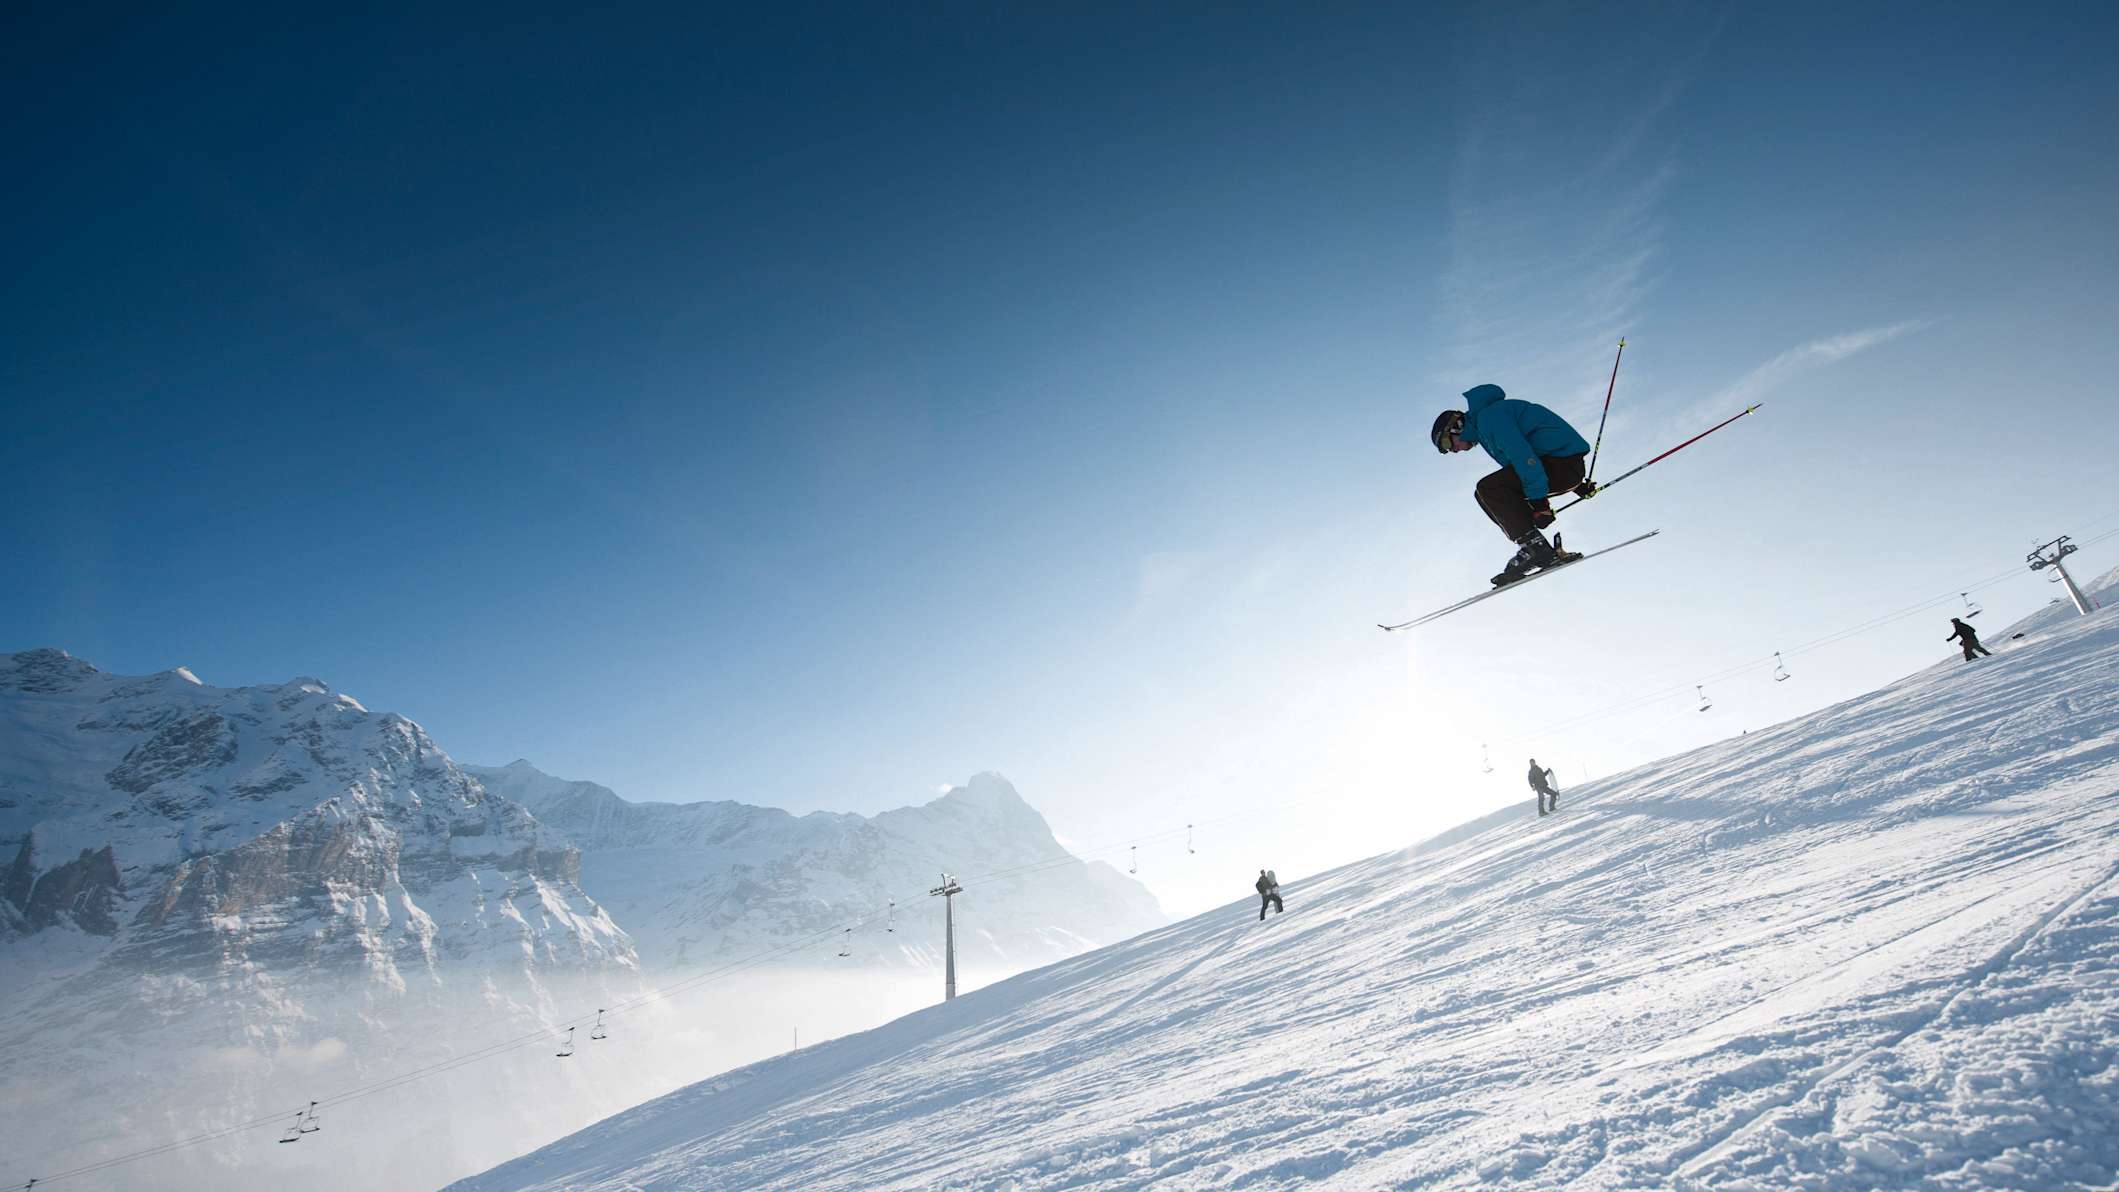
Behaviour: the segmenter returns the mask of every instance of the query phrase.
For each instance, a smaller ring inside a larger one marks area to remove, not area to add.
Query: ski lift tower
[[[930,896],[942,896],[945,901],[945,1000],[953,1000],[956,995],[956,976],[954,951],[953,906],[952,898],[963,891],[955,879],[944,873],[941,885],[929,891]]]
[[[2031,570],[2038,571],[2048,567],[2054,568],[2080,615],[2087,615],[2095,609],[2095,605],[2078,587],[2064,567],[2062,559],[2080,549],[2071,543],[2068,536],[2063,535],[2054,541],[2035,548],[2026,558]]]

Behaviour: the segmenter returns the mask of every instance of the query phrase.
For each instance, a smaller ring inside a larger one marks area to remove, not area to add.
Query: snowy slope
[[[2119,613],[2037,627],[2020,642],[1994,631],[1995,659],[1937,665],[1870,695],[1565,793],[1558,818],[1503,812],[1440,840],[1286,885],[1288,914],[1259,923],[1251,900],[995,985],[867,1032],[696,1084],[455,1186],[461,1192],[513,1189],[1281,1187],[1318,1180],[1333,1186],[2107,1188],[2119,1175]]]
[[[999,774],[983,773],[929,803],[868,816],[817,812],[804,815],[727,800],[681,804],[629,802],[599,784],[554,778],[519,760],[502,768],[465,767],[490,791],[520,802],[582,852],[581,883],[628,930],[649,970],[717,965],[860,920],[891,898],[935,886],[941,872],[987,872],[1061,859],[1033,875],[986,883],[959,942],[959,963],[971,970],[1015,972],[1167,923],[1150,891],[1104,862],[1063,863],[1066,853],[1040,814]],[[940,938],[933,932],[887,931],[874,924],[855,933],[847,964],[938,970]],[[836,955],[839,939],[817,947],[817,955]]]

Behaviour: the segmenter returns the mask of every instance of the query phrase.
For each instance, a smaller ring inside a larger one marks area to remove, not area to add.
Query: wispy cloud
[[[1794,376],[1812,369],[1837,362],[1870,348],[1930,326],[1934,320],[1909,320],[1885,326],[1855,331],[1812,341],[1780,353],[1716,394],[1708,403],[1716,407],[1746,405],[1761,398]]]
[[[1666,199],[1682,177],[1677,136],[1668,119],[1702,69],[1722,22],[1686,22],[1645,56],[1618,64],[1603,60],[1593,75],[1541,23],[1505,16],[1477,18],[1463,45],[1464,92],[1478,98],[1462,124],[1450,179],[1451,232],[1442,290],[1448,333],[1436,380],[1469,384],[1491,380],[1557,407],[1599,401],[1613,343],[1630,331],[1663,276]]]

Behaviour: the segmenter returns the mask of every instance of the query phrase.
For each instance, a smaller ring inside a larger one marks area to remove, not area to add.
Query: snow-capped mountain
[[[1286,1187],[1781,1188],[2092,1188],[2119,1179],[2119,611],[2083,618],[2051,614],[1987,635],[1995,657],[1940,662],[1898,683],[1807,716],[1564,792],[1554,819],[1511,808],[1415,847],[1284,884],[1287,913],[1261,922],[1248,901],[1008,980],[868,1031],[695,1084],[453,1187],[459,1192],[529,1189]]]
[[[1135,934],[1168,921],[1147,889],[1107,864],[1071,859],[1040,814],[998,773],[982,773],[928,803],[867,816],[818,812],[804,815],[737,802],[633,803],[596,784],[554,778],[519,760],[502,768],[465,767],[490,790],[522,804],[581,851],[581,884],[628,929],[647,968],[718,964],[822,933],[816,955],[847,948],[851,963],[931,966],[940,962],[939,908],[923,895],[945,871],[964,876],[1027,869],[985,881],[960,900],[959,963],[969,969],[1014,971]],[[884,907],[883,921],[865,922],[847,939],[831,933]]]
[[[516,803],[489,795],[407,718],[372,712],[314,679],[231,689],[208,686],[181,668],[142,678],[107,674],[59,650],[0,655],[0,987],[11,1011],[0,1026],[0,1161],[34,1174],[252,1115],[451,1053],[459,1041],[528,1031],[600,994],[640,989],[632,942],[578,886],[579,852]],[[245,1152],[232,1147],[183,1152],[151,1167],[99,1174],[97,1187],[172,1187],[204,1179],[241,1187]],[[290,1175],[285,1165],[310,1149],[271,1156],[281,1170],[251,1177],[260,1186],[373,1187],[376,1172],[343,1155],[327,1170]],[[473,1130],[476,1106],[455,1113],[452,1130]]]
[[[55,649],[0,656],[0,987],[11,1012],[0,1024],[0,1179],[52,1174],[324,1099],[324,1132],[285,1148],[251,1130],[94,1173],[94,1186],[126,1189],[433,1186],[711,1072],[788,1046],[879,1022],[939,994],[939,903],[919,896],[940,874],[1036,865],[1045,882],[996,881],[959,900],[959,962],[974,979],[1043,962],[1165,922],[1147,891],[1112,869],[1068,858],[1040,817],[999,776],[985,775],[929,804],[873,816],[791,814],[742,804],[633,805],[592,784],[566,784],[520,764],[476,777],[405,717],[370,711],[314,678],[231,690],[209,686],[181,668],[146,677],[113,676]],[[678,997],[650,996],[626,919],[645,924],[643,954],[681,967],[746,958],[824,928],[832,937],[811,952],[777,955],[778,969]],[[613,1005],[631,1009],[561,1064],[557,1023]],[[848,959],[832,929],[913,890],[915,899],[860,934]],[[495,1057],[401,1085],[396,1076],[498,1047]],[[619,1041],[658,1040],[648,1053],[620,1051]],[[598,883],[626,905],[607,914]]]
[[[105,674],[57,649],[0,656],[0,845],[11,858],[0,891],[0,931],[18,937],[65,929],[109,941],[108,964],[122,970],[186,974],[211,985],[233,973],[351,971],[390,989],[434,978],[445,963],[472,963],[532,975],[551,968],[629,966],[629,940],[578,887],[579,853],[514,802],[489,797],[415,723],[394,714],[374,714],[313,678],[233,690],[206,686],[182,668],[139,679]]]

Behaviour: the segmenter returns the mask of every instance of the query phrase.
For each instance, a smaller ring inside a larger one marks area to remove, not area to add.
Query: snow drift
[[[1260,923],[1253,899],[1009,980],[878,1028],[690,1086],[453,1187],[459,1192],[517,1189],[1278,1187],[1319,1180],[1336,1185],[1815,1188],[2108,1186],[2119,1174],[2119,615],[2106,614],[1993,634],[1994,659],[1942,663],[1870,695],[1565,793],[1556,819],[1510,810],[1426,844],[1285,884],[1288,913]]]

